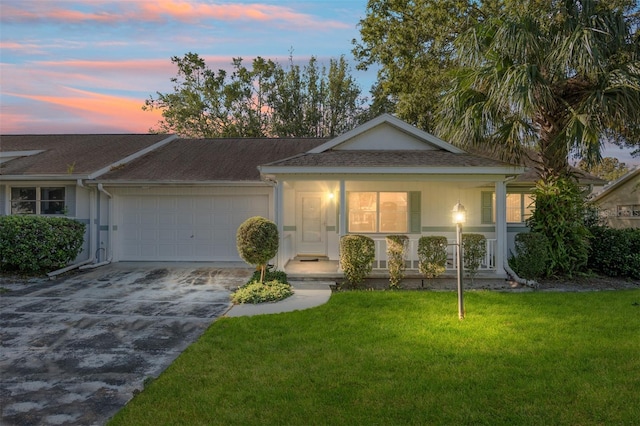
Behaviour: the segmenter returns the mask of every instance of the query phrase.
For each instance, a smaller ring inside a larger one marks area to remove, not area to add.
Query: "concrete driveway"
[[[32,280],[26,283],[16,283],[0,277],[0,288],[5,289],[0,296],[0,383],[1,425],[86,425],[103,424],[129,401],[136,392],[143,389],[145,381],[157,377],[184,349],[198,338],[213,321],[230,309],[229,290],[245,283],[251,273],[250,269],[239,264],[231,268],[213,264],[174,264],[118,263],[52,280]]]

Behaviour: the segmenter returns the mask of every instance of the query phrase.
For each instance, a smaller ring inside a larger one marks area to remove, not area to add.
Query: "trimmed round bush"
[[[422,236],[418,242],[418,250],[419,266],[420,272],[430,279],[438,276],[445,272],[446,268],[447,254],[447,248],[448,242],[446,236]]]
[[[466,234],[462,234],[462,245],[464,268],[468,273],[472,280],[472,282],[486,255],[486,237],[481,234],[468,233]]]
[[[362,235],[348,235],[341,238],[340,243],[340,264],[346,279],[351,287],[356,288],[369,274],[372,270],[372,263],[375,257],[375,244],[372,238]]]
[[[390,288],[400,288],[400,283],[404,277],[405,266],[409,239],[406,235],[386,235],[387,255],[387,265],[390,277]]]
[[[549,244],[547,238],[544,234],[536,232],[531,232],[527,233],[518,233],[515,237],[515,256],[509,259],[509,264],[519,276],[531,280],[536,280],[542,278],[546,274],[548,263]]]
[[[264,276],[267,262],[276,255],[279,243],[278,231],[275,223],[263,217],[257,216],[248,219],[240,225],[237,231],[236,239],[238,252],[241,258],[250,265],[260,266],[262,271],[260,281],[264,281]]]

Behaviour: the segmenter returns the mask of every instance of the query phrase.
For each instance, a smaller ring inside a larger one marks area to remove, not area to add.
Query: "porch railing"
[[[386,238],[374,237],[375,249],[375,258],[373,265],[373,269],[387,269]],[[496,239],[486,239],[486,253],[479,270],[495,270],[495,259]],[[418,238],[409,238],[409,243],[407,255],[407,264],[406,268],[409,270],[418,270],[419,266],[419,262],[417,253],[418,245]],[[447,270],[456,270],[457,261],[456,240],[448,240],[447,251],[447,262],[446,266]]]

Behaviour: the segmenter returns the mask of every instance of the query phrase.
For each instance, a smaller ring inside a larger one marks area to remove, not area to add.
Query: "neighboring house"
[[[467,219],[462,231],[480,233],[487,237],[489,252],[482,268],[503,277],[509,239],[509,217],[521,225],[530,208],[518,189],[512,194],[508,188],[526,168],[470,154],[389,115],[383,115],[334,139],[185,139],[164,135],[111,135],[1,136],[0,214],[64,214],[89,224],[83,259],[123,261],[238,261],[235,238],[237,227],[249,216],[261,215],[277,222],[281,239],[277,262],[279,268],[298,255],[339,259],[339,238],[349,232],[370,235],[377,242],[376,267],[384,266],[384,236],[392,233],[409,235],[411,267],[416,267],[417,239],[424,235],[442,235],[456,239],[450,211],[458,201],[466,207]]]
[[[606,186],[590,200],[597,206],[600,215],[605,223],[612,228],[640,228],[640,166],[620,178]]]

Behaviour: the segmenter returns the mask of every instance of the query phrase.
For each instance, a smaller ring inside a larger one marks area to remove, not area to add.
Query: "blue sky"
[[[295,61],[306,62],[313,55],[324,63],[343,54],[351,61],[351,39],[358,37],[357,23],[365,14],[366,0],[269,1],[263,2],[238,1],[226,2],[203,0],[140,0],[118,1],[96,0],[1,0],[0,5],[0,133],[144,133],[157,122],[159,115],[141,110],[144,100],[157,92],[171,92],[170,78],[177,73],[169,58],[192,52],[204,57],[211,69],[228,68],[233,57],[242,57],[247,64],[257,56],[276,60],[285,65],[292,50]],[[375,72],[363,73],[352,70],[366,94],[375,77]]]

